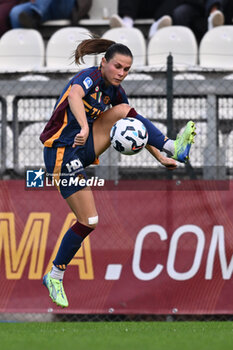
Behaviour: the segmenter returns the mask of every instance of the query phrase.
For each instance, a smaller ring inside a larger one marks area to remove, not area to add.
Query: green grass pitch
[[[0,323],[0,346],[1,350],[48,350],[67,350],[71,349],[86,350],[151,350],[233,350],[233,322],[198,322],[193,322],[89,322],[78,322],[32,323]]]

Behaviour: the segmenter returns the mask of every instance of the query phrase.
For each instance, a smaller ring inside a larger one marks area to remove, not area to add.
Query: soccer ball
[[[135,154],[139,152],[144,148],[147,143],[148,139],[148,133],[144,124],[140,121],[134,118],[123,118],[115,123],[112,128],[110,134],[111,143],[114,149],[123,154],[127,155],[131,155]]]

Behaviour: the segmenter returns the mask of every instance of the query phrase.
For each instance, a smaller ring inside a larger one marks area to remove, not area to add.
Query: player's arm
[[[175,160],[171,158],[169,158],[165,156],[155,147],[147,144],[146,147],[149,152],[163,165],[169,169],[172,170],[176,168],[177,166],[177,164]]]
[[[77,146],[78,145],[84,145],[88,137],[89,133],[89,128],[88,124],[85,110],[82,98],[86,95],[83,89],[80,85],[76,84],[74,84],[71,88],[71,89],[68,96],[68,100],[70,108],[81,128],[81,131],[76,135],[74,140],[73,147]]]

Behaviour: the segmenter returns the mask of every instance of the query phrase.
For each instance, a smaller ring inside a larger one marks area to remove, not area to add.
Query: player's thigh
[[[93,137],[95,153],[97,157],[102,153],[106,150],[105,149],[109,147],[110,143],[110,132],[113,125],[119,120],[126,117],[128,113],[131,108],[128,104],[120,104],[118,105],[113,107],[103,113],[93,124]]]
[[[66,202],[67,202],[69,206],[76,216],[78,221],[84,225],[88,226],[92,226],[94,225],[89,225],[88,218],[92,218],[97,216],[97,211],[96,209],[94,197],[90,187],[86,187],[74,193],[67,198],[66,197]]]

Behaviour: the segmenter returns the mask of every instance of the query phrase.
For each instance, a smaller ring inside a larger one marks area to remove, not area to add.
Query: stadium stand
[[[54,33],[47,43],[46,54],[46,65],[48,68],[59,69],[67,69],[78,68],[74,61],[74,57],[72,57],[77,46],[82,40],[90,38],[91,34],[89,30],[85,28],[81,27],[67,27],[58,30]],[[95,64],[95,55],[91,56],[87,56],[84,58],[85,64],[79,68],[84,68],[84,66],[91,66]]]
[[[232,125],[232,73],[232,67],[228,56],[232,57],[232,41],[233,26],[224,26],[216,28],[206,34],[213,41],[215,49],[209,50],[208,56],[211,60],[211,71],[206,69],[201,56],[205,38],[201,44],[200,51],[200,64],[198,64],[198,49],[194,34],[186,27],[175,26],[161,29],[156,34],[148,43],[142,33],[135,27],[131,29],[117,28],[106,30],[102,37],[122,42],[130,47],[134,56],[134,67],[124,83],[130,102],[138,112],[163,126],[167,123],[168,108],[167,101],[167,79],[166,72],[167,56],[171,51],[174,61],[172,76],[173,84],[172,116],[176,132],[191,118],[199,123],[200,137],[194,147],[192,163],[194,167],[199,168],[204,165],[203,152],[203,147],[206,135],[206,127],[211,128],[213,124],[208,124],[215,118],[213,133],[213,138],[219,135],[219,142],[224,139],[227,144],[227,157],[233,158],[230,154],[230,148],[232,136],[229,131]],[[0,40],[0,70],[2,71],[1,92],[2,99],[6,101],[7,107],[7,124],[4,128],[7,132],[9,140],[13,140],[12,129],[15,138],[14,125],[18,124],[19,131],[16,137],[15,144],[20,145],[18,156],[14,147],[7,144],[7,159],[3,159],[8,169],[17,168],[22,159],[23,166],[28,166],[31,161],[28,153],[23,156],[23,147],[27,148],[22,139],[25,135],[26,139],[35,132],[35,137],[38,137],[38,126],[32,127],[35,122],[43,123],[49,118],[56,99],[60,92],[60,87],[66,79],[70,79],[74,71],[80,70],[72,61],[72,54],[78,43],[77,38],[83,39],[89,37],[91,31],[84,27],[66,27],[56,31],[47,43],[46,49],[40,32],[28,29],[10,30]],[[119,167],[135,166],[136,158],[124,157],[124,161],[119,160]],[[151,156],[144,151],[142,162],[142,166],[154,167]],[[96,62],[94,56],[88,58],[86,65],[99,64],[100,56]],[[214,70],[216,62],[221,62],[221,70]],[[223,74],[226,67],[230,75]],[[14,148],[14,154],[15,164],[13,164],[12,154]],[[231,163],[227,160],[226,165],[232,167]],[[4,71],[12,73],[4,76]],[[217,40],[222,40],[220,44],[216,44]],[[29,162],[23,159],[29,157]],[[3,130],[3,121],[0,127]],[[125,164],[126,161],[133,164]],[[38,164],[42,164],[41,159]]]
[[[232,59],[233,55],[233,25],[225,25],[223,26],[216,27],[206,33],[201,41],[199,49],[200,66],[204,68],[208,68],[233,69],[233,63]]]
[[[103,38],[108,39],[124,44],[130,48],[134,57],[133,63],[133,67],[137,67],[144,66],[146,63],[146,42],[144,37],[140,30],[136,28],[114,28],[106,31],[102,37]],[[99,62],[99,58],[98,56],[98,60]]]
[[[85,27],[91,31],[91,32],[101,36],[105,33],[105,31],[109,29],[109,20],[112,15],[117,13],[117,0],[94,0],[91,8],[89,12],[89,18],[80,20],[79,23],[80,26]],[[66,19],[61,20],[47,21],[42,24],[40,30],[47,41],[53,33],[57,30],[63,27],[71,26],[71,21]],[[134,25],[134,26],[142,31],[145,36],[147,36],[149,27],[153,23],[154,19],[136,19]]]
[[[92,31],[102,36],[105,31],[109,29],[109,20],[112,15],[117,13],[117,4],[118,0],[94,0],[91,8],[89,12],[89,19],[83,19],[79,22],[81,26],[85,26]],[[136,19],[134,23],[135,27],[141,30],[144,35],[147,36],[149,27],[153,23],[154,19]]]
[[[34,70],[38,70],[44,66],[45,50],[44,42],[42,37],[39,31],[32,29],[12,29],[3,34],[0,40],[0,70],[12,70],[17,71]]]
[[[111,15],[117,12],[117,0],[94,0],[88,15],[89,15],[89,18],[80,20],[79,25],[88,29],[92,32],[101,36],[109,27],[109,19]],[[59,20],[52,20],[44,22],[40,29],[45,39],[49,39],[52,34],[63,27],[67,27],[71,26],[71,21],[66,19]]]
[[[193,66],[197,64],[198,50],[197,42],[193,33],[189,28],[181,26],[172,26],[158,30],[148,43],[148,49],[147,53],[149,66],[165,66],[166,64],[167,56],[172,53],[174,61],[175,68],[181,68]]]
[[[117,4],[118,0],[94,0],[91,8],[89,12],[89,16],[92,21],[103,19],[101,20],[108,20],[110,16],[117,12]],[[84,21],[86,20],[82,20],[82,24]]]

